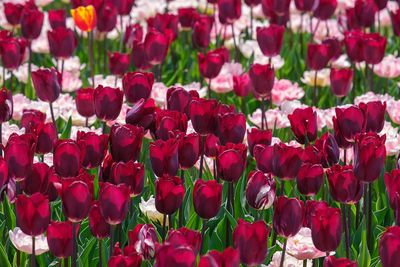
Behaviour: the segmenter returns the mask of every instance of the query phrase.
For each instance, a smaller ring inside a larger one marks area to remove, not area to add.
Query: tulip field
[[[383,0],[0,0],[0,267],[54,266],[67,267],[151,267],[371,267],[400,267],[400,1]]]

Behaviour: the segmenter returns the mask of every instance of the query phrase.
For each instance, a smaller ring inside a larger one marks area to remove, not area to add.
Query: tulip
[[[160,110],[156,111],[155,115],[155,136],[159,139],[164,140],[168,140],[170,136],[170,132],[177,131],[184,133],[186,133],[187,127],[187,118],[185,114],[177,111],[164,110]]]
[[[192,37],[192,42],[194,47],[203,48],[207,49],[210,43],[210,37],[211,31],[213,27],[214,22],[214,18],[210,16],[204,15],[199,15],[194,22],[192,28],[193,26]]]
[[[152,66],[162,64],[167,54],[169,47],[169,41],[166,35],[154,29],[150,29],[146,35],[144,42],[144,48],[147,60]]]
[[[134,44],[137,43],[141,43],[143,39],[143,27],[138,23],[134,24],[132,24],[127,26],[125,30],[124,39],[124,44],[129,48],[133,48]]]
[[[200,253],[200,248],[202,240],[202,236],[201,236],[200,232],[183,227],[180,228],[176,230],[170,230],[168,234],[168,237],[166,241],[167,242],[175,246],[180,246],[184,245],[190,247],[195,253],[196,255],[199,251]]]
[[[130,191],[130,196],[133,197],[138,195],[142,193],[143,188],[144,184],[144,166],[139,163],[134,163],[132,160],[126,163],[122,162],[114,163],[112,164],[110,177],[114,184],[118,185],[122,183],[129,187]]]
[[[293,179],[297,175],[302,163],[301,157],[302,159],[303,149],[299,148],[288,146],[283,143],[279,143],[274,145],[273,150],[272,173],[283,180]]]
[[[24,39],[8,38],[0,41],[0,52],[1,60],[3,67],[9,70],[14,70],[18,68],[21,64],[24,58],[26,46],[25,41],[20,41]]]
[[[86,118],[86,126],[88,126],[88,118],[93,116],[95,114],[94,101],[94,89],[92,88],[83,88],[76,91],[76,97],[75,99],[77,112],[82,116]]]
[[[363,35],[364,35],[361,31],[357,30],[353,30],[355,31],[346,32],[344,42],[347,54],[351,62],[360,62],[364,61],[363,46]]]
[[[99,85],[94,91],[94,101],[95,113],[97,117],[101,120],[106,121],[111,121],[116,119],[119,115],[122,107],[123,97],[123,92],[119,88],[105,87]]]
[[[365,130],[366,123],[365,114],[363,110],[356,106],[351,106],[347,108],[335,108],[336,115],[333,119],[334,124],[335,124],[345,140],[350,142],[354,141],[356,134],[366,131]]]
[[[130,64],[130,58],[129,54],[116,52],[109,52],[108,55],[110,72],[112,75],[121,76],[128,71]]]
[[[333,256],[329,256],[324,259],[324,263],[323,267],[358,267],[358,266],[357,262],[349,260],[350,259],[344,258],[337,258]]]
[[[158,239],[155,228],[152,224],[137,224],[136,227],[128,232],[129,240],[129,245],[138,248],[138,249],[145,259],[149,259],[154,257],[156,244],[158,244]]]
[[[349,69],[338,69],[332,68],[330,74],[330,80],[331,90],[334,95],[338,97],[343,97],[347,95],[352,88],[353,74],[353,70]]]
[[[62,177],[73,177],[77,176],[80,168],[81,160],[80,155],[82,154],[78,145],[75,141],[68,139],[65,140],[59,140],[55,146],[54,151],[53,160],[56,173]]]
[[[10,120],[12,118],[13,112],[13,98],[11,90],[7,90],[6,88],[1,88],[0,91],[0,123],[3,123]]]
[[[237,113],[239,114],[231,113],[226,113],[228,114],[217,116],[218,120],[217,135],[222,142],[222,145],[226,145],[228,143],[236,143],[234,144],[242,143],[243,141],[246,130],[246,119],[243,113]]]
[[[400,11],[398,8],[395,12],[391,11],[390,14],[392,24],[393,32],[396,36],[400,36]]]
[[[317,209],[325,209],[329,207],[328,203],[324,201],[308,200],[306,201],[305,210],[305,219],[303,223],[305,227],[310,228],[311,228],[311,219],[313,212],[314,214]]]
[[[89,227],[91,234],[97,238],[98,239],[103,239],[109,236],[110,234],[110,226],[105,220],[101,212],[98,201],[97,201],[92,204],[92,205],[89,212]]]
[[[158,267],[181,266],[179,267],[194,267],[196,263],[196,256],[194,252],[190,247],[184,246],[179,246],[177,247],[169,243],[165,243],[159,247],[155,255],[155,265]]]
[[[152,28],[164,34],[168,38],[170,42],[176,39],[178,34],[178,22],[179,20],[177,15],[171,14],[166,13],[166,14],[157,13],[154,17],[147,19],[147,23],[149,28]]]
[[[307,63],[308,67],[312,70],[318,71],[326,67],[328,63],[331,58],[331,55],[329,47],[327,44],[308,44],[307,51]]]
[[[24,233],[31,236],[35,236],[43,234],[46,230],[50,222],[50,208],[49,201],[47,197],[40,193],[36,193],[28,197],[23,194],[18,195],[15,206],[19,226]]]
[[[76,26],[82,31],[86,32],[90,32],[95,28],[96,24],[97,17],[96,16],[96,12],[95,8],[91,5],[87,5],[89,6],[79,6],[78,8],[72,9],[71,10],[71,15],[74,21]]]
[[[49,182],[48,175],[49,167],[46,163],[40,162],[38,163],[34,163],[32,167],[32,169],[28,176],[27,176],[23,182],[23,190],[26,194],[31,195],[35,193],[40,193],[44,195],[48,194],[47,193]],[[7,165],[3,166],[1,165],[5,163],[4,159],[0,160],[0,166],[2,171],[1,174],[5,174],[3,172],[8,170]]]
[[[272,88],[273,88],[274,83],[275,79],[275,74],[274,70],[272,66],[268,64],[266,65],[256,64],[254,64],[250,67],[249,74],[255,92],[262,98],[270,97]]]
[[[48,18],[52,29],[54,30],[58,28],[66,28],[66,21],[67,15],[65,10],[63,9],[59,9],[55,10],[49,10],[48,13]]]
[[[317,115],[315,111],[314,112],[312,107],[302,109],[298,108],[294,110],[293,114],[287,115],[290,122],[292,131],[296,137],[297,141],[303,144],[307,144],[314,141],[317,137],[317,133],[318,129],[317,124]]]
[[[222,17],[222,20],[228,22],[226,23],[231,24],[233,23],[241,17],[241,1],[239,0],[219,0],[217,1],[219,14],[220,20]]]
[[[200,144],[200,136],[196,133],[192,133],[183,136],[180,138],[178,152],[178,156],[180,168],[186,170],[184,169],[189,169],[195,165],[195,164],[198,160],[201,152],[200,149],[201,149]]]
[[[324,170],[321,164],[303,163],[300,168],[297,177],[297,187],[300,193],[309,196],[315,196],[320,189],[322,185],[324,180]]]
[[[74,34],[73,30],[66,28],[60,27],[46,33],[47,34],[49,45],[51,55],[57,59],[64,60],[72,56],[77,45],[77,41]]]
[[[149,69],[151,66],[147,58],[145,51],[144,43],[142,42],[134,42],[132,46],[131,59],[132,63],[138,70],[142,70]]]
[[[112,156],[115,161],[120,161],[127,162],[131,160],[136,161],[139,156],[142,144],[142,139],[144,135],[143,127],[137,127],[129,124],[125,125],[114,124],[111,129],[110,138],[110,142],[111,152]]]
[[[372,182],[378,178],[382,170],[383,170],[386,157],[386,150],[385,145],[386,135],[380,136],[375,133],[368,133],[364,134],[356,135],[354,150],[354,172],[357,178],[362,181],[368,183]]]
[[[54,124],[50,122],[51,123],[46,123],[39,126],[38,131],[37,138],[36,153],[40,154],[44,154],[52,152],[58,140],[58,135],[57,130]]]
[[[255,146],[260,144],[263,145],[268,146],[271,144],[272,136],[272,132],[269,130],[261,130],[257,128],[252,128],[249,130],[247,130],[247,140],[249,151],[252,156],[254,156],[254,155],[253,151]]]
[[[191,28],[193,24],[196,20],[198,15],[198,13],[196,9],[192,7],[186,7],[188,8],[183,7],[178,9],[178,13],[179,23],[180,23],[182,28],[185,29],[191,29]]]
[[[329,133],[324,133],[320,138],[315,141],[315,148],[320,152],[322,156],[321,161],[322,164],[325,168],[339,162],[339,148],[337,143],[334,137]]]
[[[274,207],[273,223],[274,231],[279,235],[287,238],[288,237],[296,235],[299,231],[302,225],[305,211],[304,206],[302,202],[296,198],[288,198],[284,196],[279,196],[276,200]]]
[[[264,221],[257,221],[253,223],[249,223],[239,218],[238,224],[235,229],[233,235],[233,241],[234,247],[239,250],[240,260],[242,264],[249,266],[257,266],[264,262],[267,255],[268,249],[267,247],[270,228],[266,225]]]
[[[104,219],[108,224],[112,225],[116,225],[121,223],[125,218],[128,211],[130,199],[130,195],[129,188],[124,184],[117,185],[113,185],[109,183],[104,183],[100,189],[99,198],[99,205],[101,213]]]
[[[179,139],[172,138],[165,141],[163,140],[158,140],[150,144],[150,159],[152,168],[154,172],[157,177],[161,177],[165,175],[173,176],[176,175],[179,167],[178,149],[179,145]]]
[[[33,40],[39,37],[40,34],[42,29],[44,18],[44,13],[39,10],[34,4],[35,3],[27,3],[24,7],[21,14],[20,25],[21,23],[21,32],[23,37],[30,40]]]
[[[313,16],[321,20],[328,20],[334,13],[338,4],[337,1],[338,0],[319,0],[319,3],[317,7],[314,11]]]
[[[88,186],[87,184],[81,181],[75,181],[65,187],[65,189],[63,185],[62,196],[62,203],[63,211],[66,216],[71,222],[76,223],[80,222],[87,217],[90,207],[91,197]]]
[[[340,209],[328,207],[326,208],[318,208],[313,211],[315,212],[311,214],[311,225],[312,239],[315,247],[321,251],[326,252],[335,251],[339,244],[341,239],[342,229],[341,218],[341,214]]]
[[[133,0],[121,0],[118,5],[118,11],[120,15],[129,15],[129,12],[130,14],[132,8],[135,3],[135,1]]]
[[[374,0],[374,2],[378,10],[380,11],[386,8],[388,3],[388,0]]]
[[[217,123],[216,112],[218,104],[217,100],[212,99],[206,100],[208,99],[203,99],[199,98],[194,100],[190,103],[189,108],[190,117],[194,130],[201,135],[204,136],[208,134],[214,133],[217,127]]]
[[[204,147],[203,151],[204,155],[210,158],[215,159],[217,155],[217,150],[220,145],[220,142],[218,137],[213,134],[210,134],[206,136],[204,143]]]
[[[385,267],[393,267],[397,266],[400,259],[399,255],[396,248],[400,246],[400,227],[398,226],[391,226],[393,227],[388,227],[381,237],[379,244],[379,253],[381,261],[382,266]]]
[[[273,163],[272,165],[273,160],[274,150],[274,146],[270,146],[261,144],[259,144],[254,147],[253,152],[254,157],[256,161],[257,170],[258,169],[264,173],[272,173],[273,169]]]
[[[253,87],[251,80],[248,74],[246,73],[244,73],[240,75],[235,75],[232,77],[233,81],[233,89],[236,95],[240,97],[246,97],[250,92],[254,90]]]
[[[260,171],[253,171],[249,173],[248,180],[246,188],[246,199],[249,205],[253,208],[259,210],[264,210],[270,208],[274,202],[276,193],[276,186],[275,181],[270,174],[265,174]]]
[[[375,21],[375,15],[378,11],[376,6],[374,2],[374,0],[356,0],[354,6],[354,8],[355,16],[360,26],[366,28],[372,27]]]
[[[319,4],[319,0],[297,0],[293,1],[295,2],[296,9],[302,12],[311,12],[315,10]]]
[[[282,47],[284,34],[286,29],[282,26],[273,24],[267,27],[258,27],[257,30],[257,41],[263,54],[267,57],[271,58],[275,56],[279,55]]]
[[[365,131],[368,132],[373,132],[377,133],[381,132],[384,126],[386,109],[386,102],[382,103],[381,101],[372,101],[365,104],[366,103],[360,103],[359,105],[360,109],[364,112],[366,120],[366,126]]]
[[[172,110],[182,112],[180,113],[185,113],[188,117],[190,116],[189,111],[189,105],[193,98],[199,98],[197,91],[191,90],[193,91],[186,91],[184,88],[180,87],[170,87],[167,92],[166,98],[167,102],[167,106],[168,110]]]
[[[108,135],[98,135],[93,132],[89,132],[85,133],[85,132],[78,131],[77,136],[77,143],[79,146],[81,152],[82,166],[88,169],[94,168],[100,166],[104,158],[108,148]]]
[[[385,184],[389,199],[389,202],[392,209],[396,209],[397,202],[396,199],[397,195],[400,195],[400,170],[396,169],[397,170],[393,170],[389,173],[385,173],[384,178]]]
[[[224,146],[218,147],[216,162],[217,166],[218,177],[227,182],[237,182],[242,175],[245,169],[246,165],[247,147],[243,144],[235,144],[229,143]]]
[[[59,258],[67,258],[73,255],[73,225],[70,221],[62,222],[58,222],[54,221],[50,223],[50,224],[47,230],[47,240],[51,254]],[[75,235],[79,234],[78,233],[78,229],[76,229]]]
[[[219,74],[221,70],[224,63],[224,58],[222,54],[213,50],[215,51],[210,51],[206,54],[198,53],[198,57],[199,69],[201,74],[204,78],[209,79],[208,84],[208,98],[210,98],[211,83],[212,79],[217,77]]]
[[[53,68],[49,69],[41,69],[32,72],[32,81],[37,95],[40,100],[51,103],[55,101],[59,96],[61,91],[61,87],[60,87],[62,80],[61,74]]]
[[[3,4],[4,8],[4,14],[6,19],[8,23],[14,26],[15,26],[19,25],[21,21],[21,17],[23,9],[24,9],[24,5],[18,3],[6,2]]]
[[[346,166],[334,165],[327,171],[327,175],[329,184],[329,190],[332,197],[335,201],[346,204],[353,204],[358,203],[363,193],[363,185],[356,177],[353,170],[353,166],[349,165]]]
[[[131,109],[130,108],[126,114],[126,123],[139,126],[146,130],[148,129],[152,129],[154,128],[155,116],[155,111],[157,108],[154,99],[150,98],[147,100],[141,99],[133,105]]]
[[[45,124],[46,116],[46,114],[40,111],[32,109],[24,109],[22,114],[21,121],[21,127],[25,128],[26,133],[32,133],[36,135],[38,135],[41,127]]]
[[[218,266],[222,266],[239,267],[240,265],[240,260],[239,253],[238,249],[233,249],[235,248],[228,247],[222,252],[221,252],[214,250],[210,251],[205,255],[201,257],[199,263],[198,267],[208,267],[215,266],[216,263],[217,265]]]
[[[373,33],[369,34],[364,34],[363,39],[363,56],[367,64],[375,65],[380,63],[384,57],[387,41],[385,37],[380,35],[377,33]]]
[[[205,181],[198,179],[194,185],[193,194],[193,203],[196,213],[203,219],[207,220],[212,218],[216,216],[221,208],[222,200],[222,185],[217,183],[215,180]]]
[[[0,188],[2,188],[7,185],[9,179],[8,174],[8,167],[6,161],[5,162],[4,158],[0,157]]]
[[[150,96],[152,89],[154,81],[154,77],[153,73],[143,72],[130,72],[125,74],[122,81],[123,85],[123,90],[128,102],[135,103],[141,99],[147,100]]]
[[[177,211],[181,205],[185,193],[185,189],[180,178],[176,177],[169,177],[165,176],[157,179],[155,183],[156,191],[155,204],[157,211],[165,215],[170,215]]]
[[[104,1],[100,7],[96,9],[96,27],[99,32],[106,33],[111,32],[111,31],[116,28],[118,11],[116,7],[113,3],[108,1]]]
[[[111,267],[117,267],[124,266],[135,267],[139,267],[141,266],[142,258],[135,250],[135,248],[129,247],[125,247],[124,249],[124,253],[116,253],[114,252],[110,258],[109,257],[108,266]],[[119,250],[118,244],[116,244],[115,251]]]

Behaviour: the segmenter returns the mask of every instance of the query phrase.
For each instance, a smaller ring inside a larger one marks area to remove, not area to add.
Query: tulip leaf
[[[70,116],[67,123],[64,128],[62,133],[60,137],[60,139],[66,139],[70,138],[72,125],[72,120],[71,116]]]
[[[359,266],[370,266],[371,261],[370,254],[368,250],[367,243],[367,235],[365,226],[365,222],[363,225],[364,225],[361,236],[361,241],[359,247],[359,251],[358,262]]]
[[[9,261],[4,247],[2,243],[0,243],[0,266],[5,267],[11,267],[11,265]]]
[[[15,214],[12,207],[10,205],[8,197],[5,197],[3,202],[4,208],[4,212],[6,219],[7,224],[7,228],[10,230],[14,229],[16,225],[16,219]]]

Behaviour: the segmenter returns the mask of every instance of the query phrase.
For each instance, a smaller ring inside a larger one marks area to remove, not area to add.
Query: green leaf
[[[66,124],[60,137],[60,139],[66,139],[70,138],[71,131],[72,125],[72,119],[73,118],[69,117],[67,124]]]
[[[9,261],[4,247],[2,243],[0,243],[0,266],[5,267],[11,267],[11,263]]]

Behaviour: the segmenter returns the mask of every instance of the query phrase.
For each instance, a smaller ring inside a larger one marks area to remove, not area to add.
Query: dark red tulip
[[[48,187],[49,183],[48,175],[49,167],[46,163],[40,162],[33,164],[31,172],[27,176],[23,182],[23,190],[26,194],[31,195],[35,193],[41,193],[45,195],[47,194]],[[0,161],[0,166],[5,161],[3,160]]]
[[[50,222],[50,207],[48,198],[44,195],[40,193],[36,193],[30,196],[27,196],[23,194],[19,194],[15,203],[16,214],[19,226],[22,232],[28,235],[33,236],[37,236],[43,234],[46,230]]]
[[[180,167],[182,169],[189,169],[195,165],[195,164],[198,160],[200,155],[200,136],[196,133],[190,133],[192,134],[182,135],[180,138],[179,142],[178,155]]]
[[[183,200],[185,189],[180,178],[178,177],[171,177],[165,176],[157,179],[155,183],[156,188],[155,195],[155,205],[157,210],[161,213],[166,215],[170,215],[179,209]]]
[[[319,0],[294,0],[297,11],[298,10],[302,12],[311,12],[315,10],[318,6],[319,4]]]
[[[261,2],[261,0],[244,0],[245,4],[250,7],[252,8],[260,4]]]
[[[0,157],[0,190],[4,189],[4,186],[7,186],[8,180],[9,182],[8,171],[8,167],[6,161],[5,162],[4,158]]]
[[[118,11],[119,15],[129,15],[130,11],[131,12],[133,5],[134,7],[135,1],[136,0],[120,0],[118,4]]]
[[[211,16],[203,15],[199,15],[196,19],[193,24],[192,39],[193,46],[199,48],[208,48],[210,42],[211,36],[210,38],[211,31],[213,27],[214,22],[214,18]]]
[[[146,130],[149,129],[153,129],[155,126],[155,112],[157,108],[154,99],[150,98],[145,101],[144,99],[141,99],[134,104],[133,104],[132,108],[127,111],[126,116],[126,123],[139,126]]]
[[[391,226],[393,227],[388,227],[381,237],[379,244],[379,253],[381,261],[382,266],[385,267],[396,267],[400,261],[400,257],[398,251],[399,246],[400,248],[400,226]]]
[[[397,170],[393,170],[389,173],[385,173],[384,178],[385,183],[390,203],[390,205],[392,209],[396,209],[397,203],[396,199],[400,193],[400,170],[396,169]]]
[[[207,157],[215,159],[217,155],[217,150],[220,145],[220,142],[218,137],[213,134],[210,134],[205,137],[205,142],[204,153]]]
[[[319,3],[317,7],[314,11],[313,15],[320,20],[328,20],[334,13],[338,5],[337,0],[319,0]]]
[[[126,27],[124,34],[124,42],[125,46],[129,48],[133,48],[134,43],[141,43],[143,40],[143,27],[138,23],[134,24],[131,24]]]
[[[366,121],[365,114],[363,110],[356,106],[351,106],[347,108],[335,108],[336,116],[337,117],[333,117],[333,121],[336,125],[346,141],[354,141],[356,134],[360,133],[365,131]]]
[[[388,0],[374,0],[374,2],[376,6],[379,9],[377,10],[382,10],[386,8],[388,3]]]
[[[58,222],[54,221],[49,224],[47,231],[47,241],[49,248],[51,254],[58,258],[67,258],[72,256],[73,250],[73,224],[68,221],[62,222]],[[78,235],[79,225],[76,230],[75,235]]]
[[[379,176],[384,168],[385,161],[386,157],[386,146],[385,148],[386,135],[380,136],[375,133],[366,133],[364,134],[360,134],[356,136],[354,148],[354,158],[353,162],[354,166],[354,173],[358,179],[364,182],[372,182],[376,180]]]
[[[196,9],[192,7],[189,7],[185,8],[179,8],[178,11],[178,15],[180,24],[182,28],[187,29],[191,29],[192,26],[196,19],[197,19],[198,13]]]
[[[13,112],[13,99],[11,90],[7,90],[6,88],[1,88],[0,91],[0,123],[2,123],[8,121],[12,118]]]
[[[267,146],[271,145],[272,135],[272,131],[268,130],[263,130],[256,128],[252,128],[248,130],[247,131],[247,140],[249,151],[252,156],[254,155],[253,150],[256,145],[261,144]]]
[[[241,0],[218,0],[217,4],[218,4],[219,17],[220,17],[224,18],[222,20],[228,22],[226,23],[231,24],[233,23],[241,17]]]
[[[217,157],[216,160],[218,176],[223,180],[227,182],[237,182],[240,178],[245,170],[246,164],[247,149],[246,145],[242,144],[235,144],[229,143],[224,146],[218,147]]]
[[[247,73],[244,73],[240,75],[234,75],[233,78],[233,89],[236,95],[240,97],[246,97],[250,92],[254,90],[253,87],[250,77]]]
[[[59,28],[66,28],[66,21],[67,15],[65,10],[63,9],[59,9],[55,10],[49,10],[48,13],[48,17],[50,25],[53,30]]]
[[[273,11],[280,16],[281,16],[289,11],[289,8],[291,0],[270,0],[270,4]]]
[[[57,174],[62,177],[74,177],[78,175],[81,163],[81,157],[80,159],[81,153],[80,148],[76,142],[70,139],[64,140],[59,140],[55,146],[54,150],[53,161],[54,166]]]
[[[349,32],[345,32],[345,35],[344,42],[347,54],[351,62],[360,62],[364,61],[363,44],[363,39],[364,33],[358,30],[354,30]]]
[[[339,162],[339,153],[340,153],[338,145],[334,137],[334,136],[329,133],[324,133],[320,138],[315,141],[315,148],[321,153],[322,157],[321,163],[325,168]]]
[[[315,196],[319,191],[323,183],[324,179],[324,170],[321,164],[303,163],[299,170],[297,177],[297,187],[300,193],[307,196]]]
[[[331,58],[331,54],[330,52],[329,45],[325,44],[319,44],[309,43],[307,49],[307,63],[308,67],[312,70],[318,71],[326,67]]]
[[[81,152],[82,166],[87,169],[91,169],[100,166],[104,158],[108,148],[108,135],[103,134],[99,135],[93,132],[87,132],[87,133],[78,130],[77,135],[77,142],[79,146]]]
[[[342,41],[335,37],[330,37],[332,38],[325,38],[322,42],[322,44],[327,44],[329,48],[329,52],[330,54],[329,56],[331,60],[335,60],[339,58],[342,54]]]
[[[249,205],[253,208],[258,210],[262,210],[270,208],[274,202],[276,193],[276,185],[275,181],[270,174],[265,174],[260,171],[253,171],[249,173],[247,185],[246,190],[246,199]]]
[[[157,140],[151,143],[149,148],[150,152],[150,159],[152,168],[154,172],[157,177],[161,177],[165,175],[173,176],[176,175],[179,167],[178,151],[179,143],[179,139],[172,138],[165,141],[163,140]]]
[[[303,150],[300,148],[285,145],[284,143],[274,144],[272,167],[272,173],[276,176],[284,180],[293,179],[297,174],[299,170],[302,163],[302,158]]]
[[[178,28],[178,24],[179,20],[177,15],[167,13],[161,14],[163,13],[157,13],[155,16],[147,19],[147,23],[149,28],[152,28],[164,34],[170,42],[176,39],[179,31]]]
[[[8,167],[8,174],[10,178],[14,178],[16,181],[20,181],[24,179],[30,172],[32,168],[34,154],[36,145],[34,135],[30,134],[26,134],[18,135],[14,133],[10,136],[6,145],[4,149],[4,158],[7,163]]]
[[[167,242],[177,247],[182,246],[187,246],[191,248],[195,253],[196,254],[200,251],[201,241],[202,241],[202,237],[200,232],[183,227],[180,228],[176,230],[170,230],[168,234],[168,237],[166,241]]]
[[[152,224],[137,224],[136,227],[128,232],[129,240],[129,245],[138,248],[142,256],[146,259],[150,259],[154,257],[155,249],[157,243],[158,245],[158,239],[157,234],[155,228]]]
[[[169,46],[169,42],[168,37],[164,34],[154,29],[150,29],[146,35],[144,43],[144,48],[147,60],[152,65],[156,65],[161,64],[164,60],[167,54]]]
[[[84,117],[87,118],[91,117],[91,116],[95,115],[94,102],[94,89],[92,88],[83,88],[76,91],[76,96],[75,100],[76,104],[76,108],[79,114]]]
[[[132,63],[138,70],[142,70],[149,69],[151,66],[147,58],[145,51],[144,43],[142,42],[134,42],[132,46],[131,59]]]
[[[71,29],[60,27],[53,30],[47,32],[48,41],[51,55],[57,59],[64,60],[71,57],[76,49],[77,43],[74,32]]]
[[[365,131],[368,132],[374,132],[378,133],[382,131],[384,124],[385,120],[386,106],[386,102],[376,101],[372,101],[365,104],[366,103],[360,103],[359,106],[361,110],[363,110],[366,117],[366,126]]]
[[[274,231],[279,235],[287,238],[296,235],[299,231],[302,226],[305,212],[304,205],[301,201],[296,198],[288,198],[284,196],[281,196],[276,199],[274,207],[273,223]]]
[[[25,46],[19,39],[13,38],[8,38],[6,39],[0,40],[0,52],[1,60],[3,67],[4,67],[9,70],[14,70],[18,68],[21,64],[24,58],[25,52]]]
[[[240,263],[239,250],[231,247],[227,247],[223,252],[221,252],[214,250],[208,252],[207,254],[200,257],[199,263],[198,267],[211,267],[222,266],[239,267]]]
[[[397,10],[393,12],[391,10],[390,14],[392,25],[393,32],[396,36],[400,36],[400,9],[397,9]]]
[[[304,221],[303,223],[305,227],[311,228],[311,222],[312,214],[314,214],[317,209],[325,209],[329,207],[328,203],[324,201],[308,200],[307,199],[305,207],[305,212]]]
[[[178,111],[182,113],[185,113],[189,118],[189,105],[192,99],[196,97],[198,98],[198,94],[197,91],[188,91],[181,87],[177,87],[173,86],[175,87],[170,87],[167,92],[166,98],[167,102],[167,107],[169,110],[173,110]]]
[[[20,125],[21,123],[21,127],[25,128],[25,132],[28,133],[33,133],[38,136],[39,130],[44,123],[45,125],[46,115],[46,114],[38,110],[32,109],[24,109],[22,115]]]
[[[141,99],[147,100],[150,96],[152,89],[154,81],[154,77],[153,73],[149,72],[130,72],[125,74],[122,81],[124,93],[126,98],[128,102],[133,103],[137,102]]]
[[[346,25],[348,30],[360,30],[362,27],[358,18],[356,15],[356,12],[354,7],[353,7],[345,10],[345,19]]]
[[[240,218],[236,227],[233,233],[233,246],[239,250],[240,260],[242,264],[249,266],[257,266],[265,261],[267,256],[268,248],[268,239],[270,228],[266,225],[264,221],[257,221],[253,223],[247,222]]]
[[[251,79],[254,91],[262,98],[268,97],[272,94],[271,93],[275,80],[275,73],[274,68],[270,65],[253,64],[250,68],[249,73],[250,79]]]
[[[180,266],[181,267],[194,267],[196,263],[196,255],[194,251],[190,247],[186,246],[179,246],[177,247],[172,244],[165,243],[159,247],[156,252],[155,257],[155,266],[160,267]]]
[[[194,185],[193,194],[193,203],[196,213],[203,219],[210,219],[216,216],[221,208],[222,200],[222,185],[217,182],[218,181],[213,180],[207,181],[203,181],[202,179],[198,179]]]
[[[113,52],[109,52],[108,54],[109,66],[110,73],[113,75],[121,76],[125,74],[128,70],[130,65],[130,55],[126,53]]]
[[[291,128],[295,136],[297,141],[303,144],[307,144],[307,143],[315,141],[317,137],[318,128],[317,123],[317,115],[315,111],[314,112],[312,107],[302,109],[300,108],[295,109],[292,114],[288,115],[288,118],[290,122]]]
[[[132,161],[126,162],[128,163],[120,162],[114,163],[112,164],[110,177],[112,182],[117,185],[122,183],[129,187],[131,197],[137,196],[142,192],[144,184],[144,168],[143,164],[139,163],[135,163]]]
[[[96,8],[96,14],[97,18],[96,23],[96,28],[99,32],[106,33],[110,32],[115,29],[117,22],[118,11],[116,7],[113,3],[112,1],[103,1],[103,2],[99,8]]]
[[[20,24],[22,12],[24,8],[24,5],[17,3],[7,2],[3,4],[4,8],[4,14],[6,18],[8,23],[14,26]]]
[[[120,161],[127,162],[131,160],[134,161],[138,160],[142,144],[142,139],[144,135],[144,131],[142,127],[137,127],[129,124],[123,125],[115,124],[111,127],[110,140],[110,144],[112,157],[114,161]]]
[[[354,9],[356,20],[357,18],[358,23],[361,27],[368,28],[374,25],[375,20],[375,16],[378,11],[377,7],[375,4],[374,0],[356,0],[354,5]]]
[[[37,97],[42,101],[51,103],[55,101],[59,96],[61,92],[61,88],[62,78],[60,73],[54,68],[48,69],[40,69],[32,72],[32,82],[36,92]]]
[[[123,97],[123,92],[119,88],[105,87],[99,85],[94,91],[94,101],[95,113],[97,117],[101,120],[110,121],[114,120],[118,117],[122,107]]]
[[[257,169],[258,169],[265,173],[272,173],[273,169],[273,164],[274,146],[272,146],[261,144],[256,144],[253,149],[253,154],[256,161]]]
[[[198,59],[200,72],[203,77],[208,79],[212,79],[218,76],[221,70],[224,63],[224,58],[221,53],[219,53],[214,51],[210,51],[205,54],[205,55],[201,53],[198,54]]]
[[[216,115],[218,104],[217,100],[211,99],[204,99],[200,98],[194,100],[190,103],[189,108],[190,118],[193,125],[194,130],[201,135],[205,135],[210,134],[215,132],[217,125],[217,119]]]
[[[23,37],[27,39],[32,40],[38,38],[41,32],[43,24],[44,18],[44,13],[39,10],[33,3],[27,3],[22,10],[20,24],[21,22],[21,32]]]
[[[130,200],[130,195],[129,188],[124,184],[115,185],[108,183],[104,183],[100,189],[99,198],[99,205],[101,213],[104,219],[108,224],[112,225],[116,225],[121,223],[125,218],[129,208]]]
[[[364,34],[363,39],[363,53],[364,59],[367,64],[373,64],[371,65],[379,64],[382,60],[385,54],[385,52],[387,41],[386,37],[382,36],[377,33],[372,33],[368,34]]]
[[[91,201],[91,197],[89,189],[87,184],[81,181],[75,181],[65,187],[63,185],[62,198],[62,203],[63,211],[65,215],[71,222],[76,223],[80,222],[87,217],[90,207]]]
[[[50,123],[46,123],[41,125],[38,127],[37,138],[36,153],[40,154],[44,154],[49,153],[53,151],[54,147],[58,140],[58,135],[57,130],[55,126],[51,121]]]
[[[325,257],[323,267],[358,267],[358,266],[357,262],[349,260],[350,259],[344,258],[337,258],[333,256],[327,256],[329,257]]]
[[[344,68],[345,69],[338,69],[332,68],[330,74],[330,80],[331,90],[334,95],[338,97],[343,97],[347,95],[352,88],[353,74],[353,70]]]
[[[290,4],[287,0],[283,1],[275,0],[262,0],[261,5],[262,3],[262,10],[265,16],[269,18],[269,22],[272,24],[277,24],[279,25],[286,26],[290,18],[290,13],[288,8]],[[276,5],[278,5],[282,4],[284,8],[277,8],[281,10],[277,10]]]
[[[177,131],[184,133],[186,133],[187,127],[187,118],[185,114],[177,111],[165,110],[159,109],[161,110],[156,111],[155,115],[155,136],[159,139],[168,140],[170,136],[170,132]]]
[[[243,113],[226,113],[228,114],[221,115],[217,117],[218,119],[217,135],[221,141],[222,145],[226,145],[228,143],[236,143],[234,144],[242,143],[246,132],[246,119]]]
[[[124,248],[124,253],[118,253],[116,252],[120,250],[118,246],[117,250],[117,245],[115,246],[113,255],[109,258],[108,265],[106,266],[113,267],[139,267],[141,266],[142,258],[135,250],[135,248],[133,247],[128,246]]]
[[[98,201],[97,201],[92,204],[92,205],[90,209],[88,217],[89,217],[89,228],[92,235],[98,239],[103,239],[109,236],[110,234],[110,225],[106,222],[101,213]]]
[[[285,29],[284,27],[279,25],[271,24],[270,26],[266,27],[258,27],[257,30],[257,41],[262,52],[266,57],[270,57],[270,58],[280,54],[281,48],[282,48],[284,33],[285,33]]]
[[[339,165],[335,165],[327,170],[327,174],[329,185],[330,194],[335,201],[346,204],[352,204],[357,203],[360,199],[363,193],[363,184],[358,180],[354,174],[353,167],[352,165],[343,166]]]
[[[341,239],[342,229],[341,218],[341,214],[340,209],[328,207],[325,208],[321,206],[314,209],[314,211],[311,215],[311,227],[312,239],[315,246],[318,250],[325,252],[335,251],[339,244]]]

